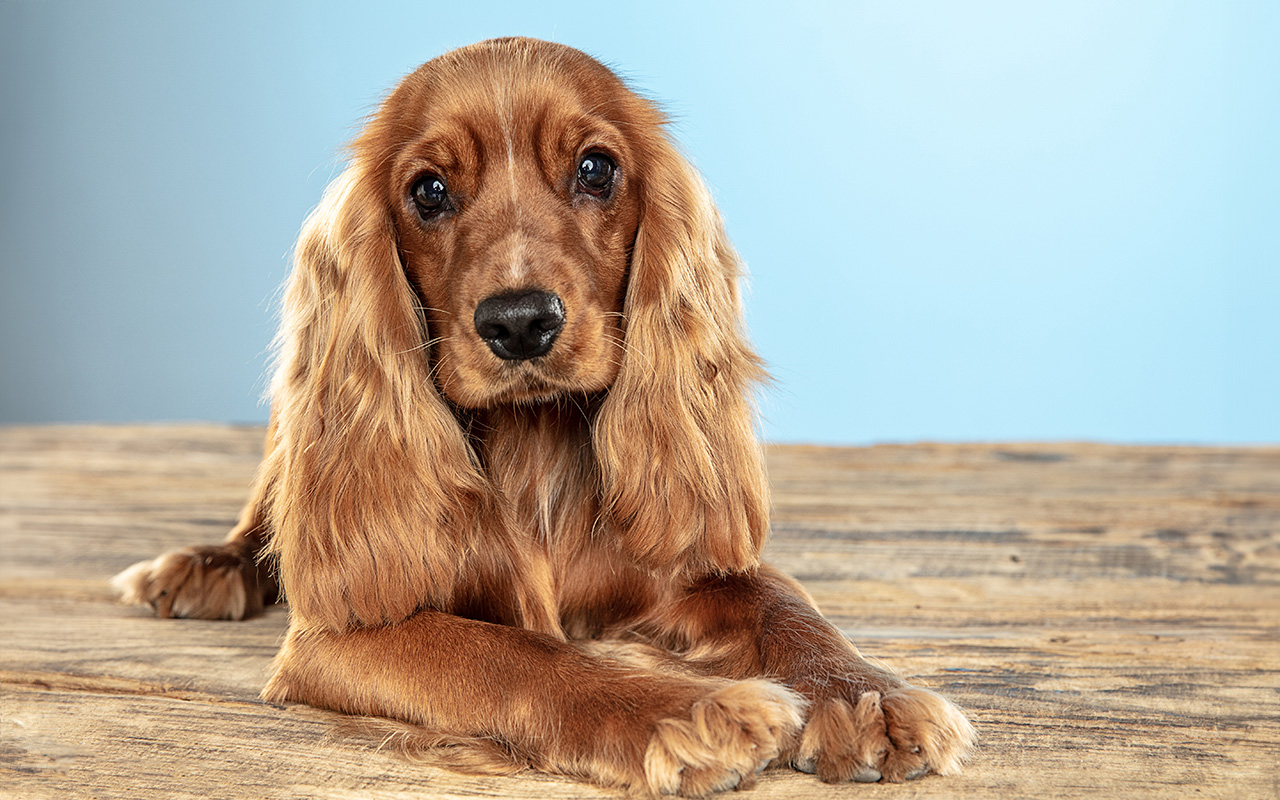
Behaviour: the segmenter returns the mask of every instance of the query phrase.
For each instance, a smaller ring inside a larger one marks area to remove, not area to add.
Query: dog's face
[[[601,391],[612,384],[622,359],[624,325],[621,311],[640,212],[640,157],[628,141],[627,126],[642,106],[611,72],[575,51],[547,44],[558,51],[554,68],[516,58],[462,59],[447,56],[428,63],[401,85],[383,108],[364,145],[377,148],[386,163],[383,179],[393,217],[402,266],[425,308],[430,338],[429,354],[436,383],[453,402],[468,408],[543,401],[563,394]]]

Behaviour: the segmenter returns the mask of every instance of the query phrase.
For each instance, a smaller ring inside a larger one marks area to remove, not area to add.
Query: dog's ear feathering
[[[699,176],[675,148],[659,123],[638,132],[644,161],[641,213],[624,307],[626,322],[625,355],[621,370],[605,401],[594,430],[594,441],[603,479],[606,511],[621,529],[624,546],[637,561],[655,569],[721,573],[756,567],[768,523],[768,489],[750,401],[751,390],[764,376],[763,366],[746,340],[738,290],[741,268],[713,203]]]
[[[426,324],[398,260],[393,223],[375,181],[359,158],[331,186],[303,228],[285,298],[273,403],[277,435],[265,468],[272,474],[271,516],[274,529],[271,545],[295,616],[334,629],[399,621],[422,605],[445,604],[462,572],[468,549],[473,549],[477,522],[491,499],[465,438],[432,382],[424,352]]]

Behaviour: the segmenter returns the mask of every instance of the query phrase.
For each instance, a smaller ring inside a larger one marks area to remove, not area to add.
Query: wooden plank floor
[[[776,509],[769,559],[802,579],[824,609],[867,653],[956,700],[969,711],[983,738],[978,757],[964,775],[897,785],[828,787],[795,772],[770,772],[749,795],[757,798],[1280,797],[1280,449],[1051,445],[918,445],[848,449],[777,447],[769,453]],[[10,428],[0,434],[0,796],[30,798],[332,798],[593,798],[611,793],[545,777],[475,778],[406,763],[354,740],[326,740],[332,716],[304,707],[280,708],[256,700],[287,617],[282,608],[247,623],[168,621],[114,603],[105,580],[126,565],[174,546],[219,540],[233,522],[258,459],[261,429],[211,426]]]

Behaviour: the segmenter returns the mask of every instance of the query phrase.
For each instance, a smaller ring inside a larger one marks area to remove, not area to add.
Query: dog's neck
[[[592,450],[591,425],[599,406],[600,398],[579,395],[537,405],[513,405],[468,412],[464,424],[482,468],[500,494],[508,500],[518,522],[545,542],[555,542],[566,526],[591,526],[599,506],[599,476]],[[567,490],[579,496],[564,496]]]

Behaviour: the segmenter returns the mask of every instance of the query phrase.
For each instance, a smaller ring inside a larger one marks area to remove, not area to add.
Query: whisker
[[[457,337],[445,336],[428,339],[419,344],[405,350],[399,351],[395,354],[401,355],[421,350],[425,350],[439,343],[453,340]]]

